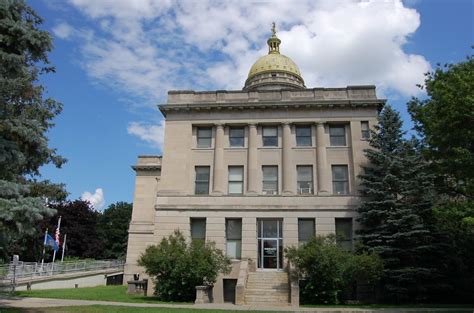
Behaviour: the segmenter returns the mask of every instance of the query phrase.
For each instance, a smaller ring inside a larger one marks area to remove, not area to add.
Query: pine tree
[[[417,148],[417,140],[407,140],[403,139],[402,123],[399,114],[387,105],[380,114],[378,124],[375,128],[370,141],[371,148],[365,151],[369,164],[363,168],[363,173],[360,177],[364,199],[358,210],[359,218],[362,228],[359,233],[362,242],[368,251],[378,253],[384,261],[384,276],[383,281],[385,298],[390,301],[400,302],[419,301],[426,300],[429,294],[434,291],[432,281],[438,276],[432,262],[436,251],[436,245],[433,237],[431,211],[433,200],[433,178],[427,169],[427,165]]]
[[[59,167],[66,161],[48,146],[47,131],[53,126],[52,119],[61,112],[62,105],[53,99],[43,97],[44,87],[37,82],[40,74],[55,71],[49,64],[47,54],[52,48],[51,37],[48,32],[38,29],[43,20],[22,0],[0,0],[0,259],[5,259],[10,253],[19,251],[8,251],[9,247],[15,247],[15,241],[23,243],[22,236],[32,235],[36,232],[35,225],[46,216],[50,216],[55,212],[46,205],[46,199],[62,199],[67,195],[62,185],[55,185],[47,181],[38,181],[40,167],[50,163]]]

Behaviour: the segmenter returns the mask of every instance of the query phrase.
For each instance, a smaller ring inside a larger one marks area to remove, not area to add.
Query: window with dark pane
[[[198,127],[197,130],[197,147],[200,148],[210,148],[212,144],[212,128],[210,127]]]
[[[229,257],[233,259],[241,259],[241,252],[242,230],[242,219],[226,219],[226,252]]]
[[[264,126],[262,129],[263,146],[266,147],[277,147],[278,145],[278,130],[277,126]]]
[[[243,180],[244,170],[243,166],[229,166],[228,169],[228,193],[231,194],[242,194],[243,192]]]
[[[339,246],[349,251],[353,250],[352,249],[352,235],[353,229],[352,222],[352,218],[336,218],[335,220],[336,236],[336,241]]]
[[[210,167],[208,166],[196,166],[195,169],[195,194],[209,194],[209,189],[210,171]]]
[[[263,193],[269,195],[279,194],[278,193],[278,167],[276,166],[262,166],[263,178]]]
[[[348,170],[348,166],[346,165],[332,165],[332,174],[333,190],[333,194],[342,195],[349,194],[349,189]]]
[[[296,136],[296,142],[297,146],[312,146],[312,137],[311,126],[306,126],[300,125],[302,126],[297,125],[295,128]]]
[[[206,219],[204,218],[191,218],[190,220],[191,232],[191,236],[192,240],[200,240],[205,241],[206,233]]]
[[[298,220],[298,241],[300,245],[305,243],[311,238],[315,236],[315,219],[313,218],[301,218],[299,219]]]
[[[329,126],[330,144],[332,146],[346,146],[346,139],[345,126],[343,125],[331,125]]]
[[[369,125],[368,121],[361,121],[361,135],[362,139],[368,139],[370,138],[370,134]]]
[[[243,127],[231,127],[229,131],[229,139],[230,147],[244,147],[245,138],[244,133],[245,133]]]
[[[313,167],[310,165],[301,165],[297,166],[297,190],[298,194],[312,194],[313,192]]]

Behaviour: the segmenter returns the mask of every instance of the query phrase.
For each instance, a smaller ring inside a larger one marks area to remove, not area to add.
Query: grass
[[[64,299],[85,300],[106,301],[124,302],[135,303],[171,303],[158,300],[156,297],[148,297],[137,295],[128,295],[126,292],[127,286],[118,285],[120,286],[106,286],[90,287],[66,289],[33,290],[29,291],[20,291],[16,292],[16,296],[25,297],[49,298]],[[179,303],[182,304],[192,304],[190,303]]]
[[[111,312],[116,313],[177,313],[199,313],[203,312],[222,313],[242,313],[243,311],[226,310],[192,309],[170,308],[155,308],[157,307],[150,308],[132,307],[112,306],[95,305],[91,306],[60,307],[50,308],[26,309],[6,309],[0,308],[0,313],[107,313]],[[244,311],[248,313],[271,313],[271,311]]]
[[[454,309],[459,308],[463,312],[472,312],[473,305],[465,304],[340,304],[336,305],[326,304],[304,304],[299,307],[316,308],[353,308],[376,309],[394,309],[398,308],[403,309],[403,308],[414,309],[445,308],[450,309]]]

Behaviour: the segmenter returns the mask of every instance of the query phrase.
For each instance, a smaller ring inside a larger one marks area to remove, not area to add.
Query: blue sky
[[[251,65],[260,56],[266,53],[266,39],[269,35],[271,22],[275,20],[279,36],[282,40],[281,51],[298,63],[307,87],[338,87],[353,84],[376,84],[379,94],[401,112],[408,130],[411,126],[405,107],[411,96],[424,97],[415,85],[423,82],[423,73],[434,68],[436,63],[457,62],[472,52],[471,46],[474,42],[474,5],[472,0],[358,1],[354,0],[209,2],[205,1],[98,0],[37,0],[28,2],[45,20],[43,27],[53,35],[55,47],[49,57],[57,72],[42,78],[48,95],[62,102],[65,106],[49,136],[51,145],[69,161],[61,170],[47,165],[42,170],[42,177],[65,183],[72,200],[85,196],[99,210],[117,201],[133,201],[134,173],[130,167],[139,155],[161,154],[163,128],[162,117],[155,105],[166,102],[166,91],[172,89],[216,90],[221,89],[241,89]]]

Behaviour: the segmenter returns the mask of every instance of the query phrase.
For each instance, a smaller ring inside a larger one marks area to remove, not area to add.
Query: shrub
[[[330,235],[326,237],[320,236],[314,237],[305,244],[299,247],[291,247],[286,249],[285,252],[290,262],[294,264],[296,273],[302,280],[300,292],[302,303],[315,304],[336,304],[346,301],[356,283],[370,284],[374,284],[380,279],[383,268],[381,259],[376,254],[366,254],[356,255],[336,245],[336,240],[334,235]]]
[[[205,243],[197,240],[188,243],[180,231],[176,231],[167,238],[163,238],[158,245],[149,246],[139,259],[138,264],[145,267],[147,274],[155,280],[155,293],[158,298],[165,301],[193,301],[195,298],[195,286],[202,285],[213,285],[215,282],[219,273],[230,273],[230,261],[221,250],[216,248],[214,242],[209,242]]]

